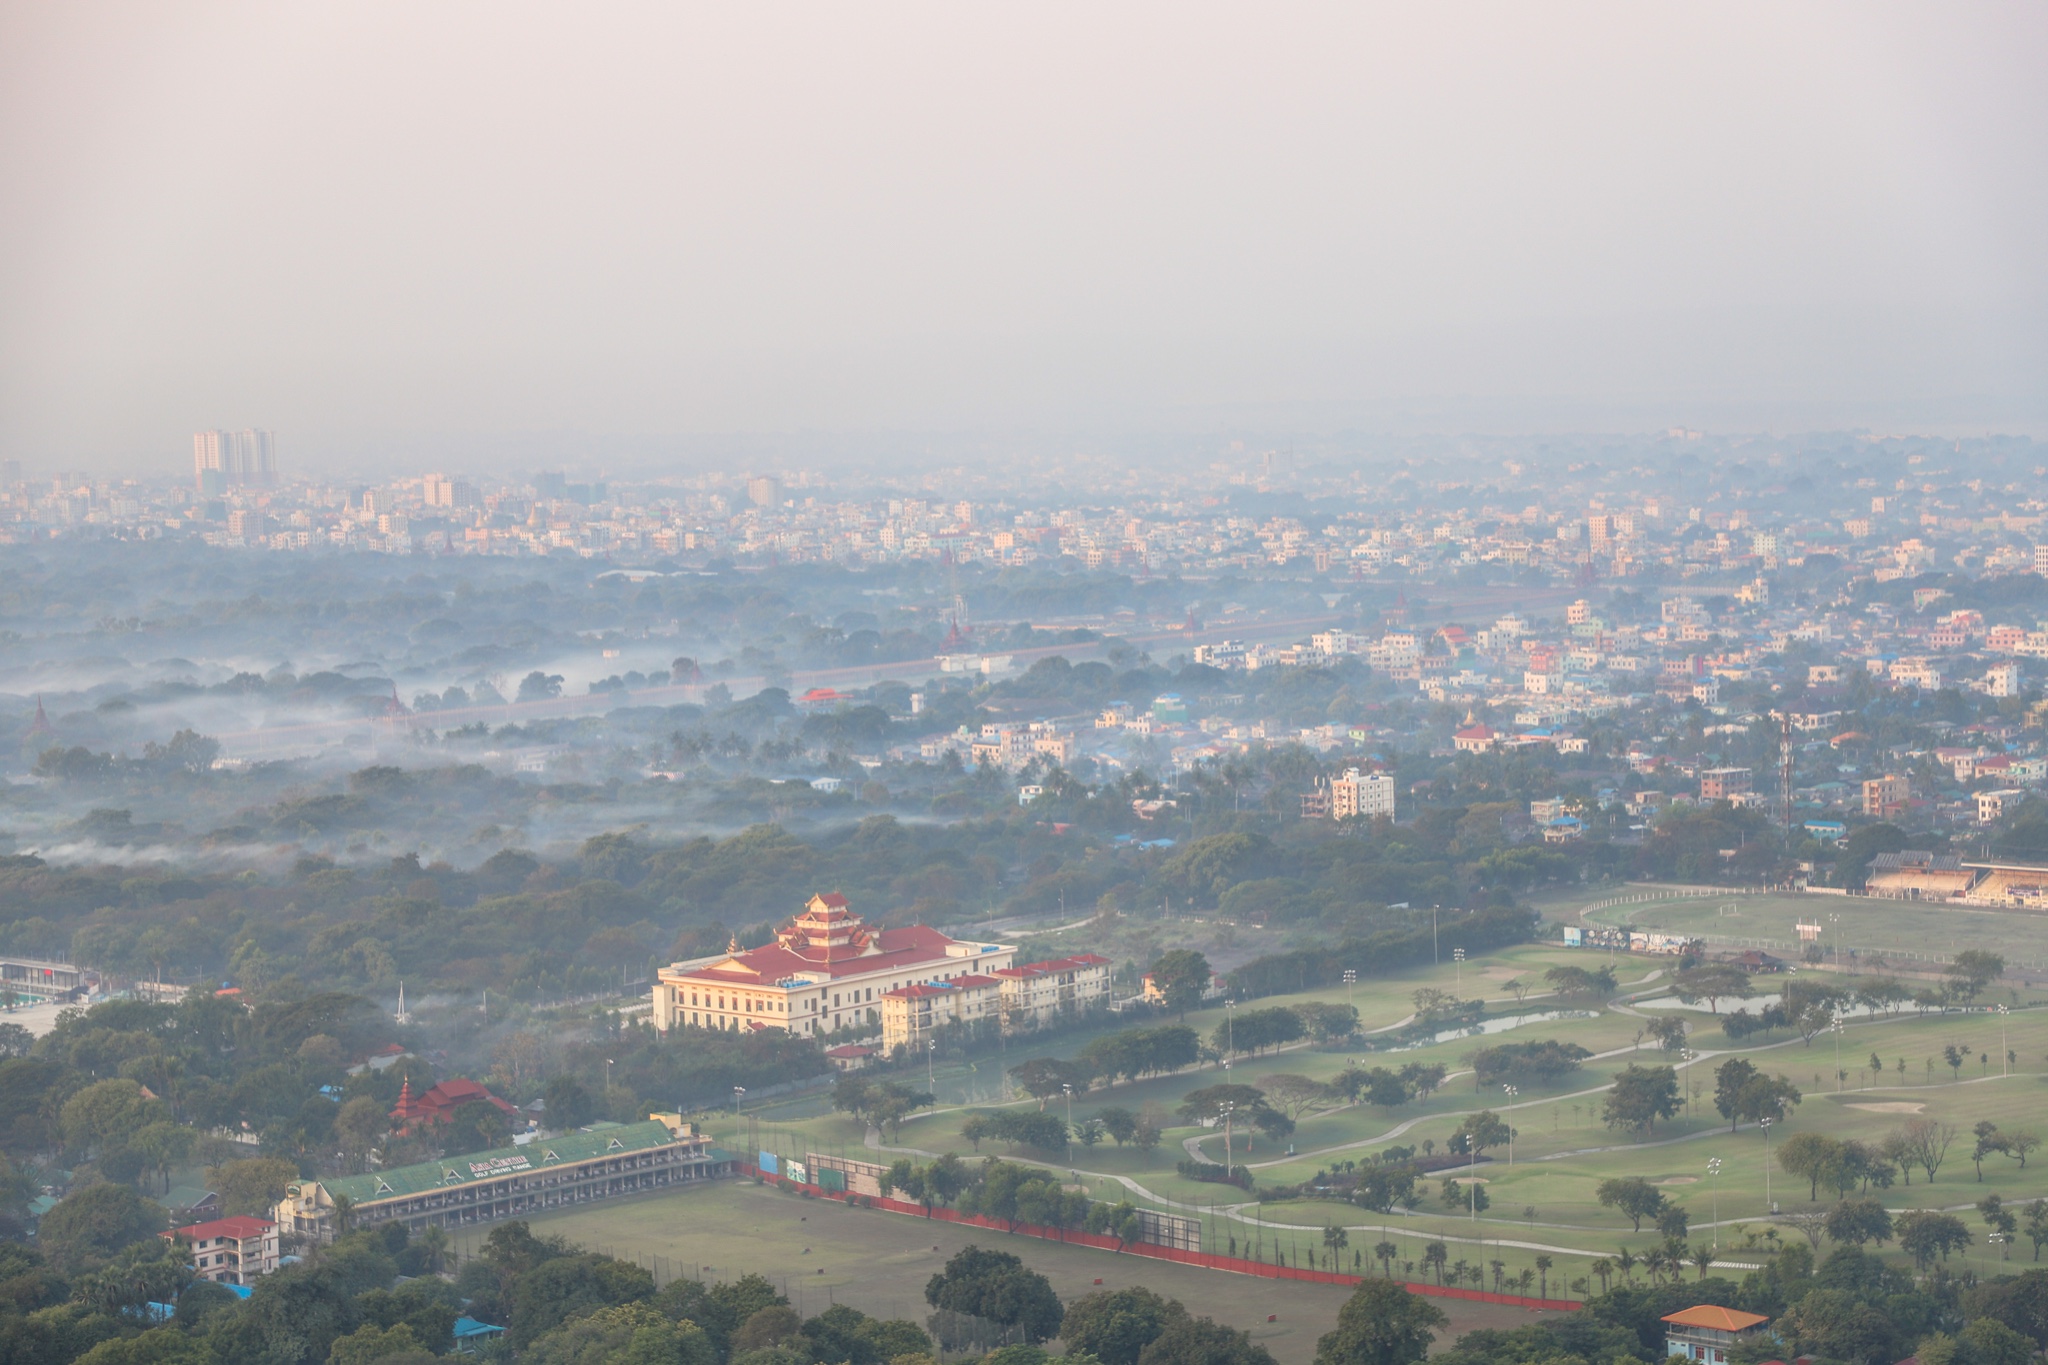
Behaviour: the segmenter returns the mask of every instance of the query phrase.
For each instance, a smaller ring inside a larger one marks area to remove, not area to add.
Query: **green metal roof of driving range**
[[[529,1144],[461,1155],[362,1175],[323,1178],[319,1182],[330,1196],[347,1197],[357,1209],[388,1199],[418,1194],[439,1188],[450,1188],[554,1166],[675,1146],[679,1141],[661,1121],[647,1121],[534,1140]]]

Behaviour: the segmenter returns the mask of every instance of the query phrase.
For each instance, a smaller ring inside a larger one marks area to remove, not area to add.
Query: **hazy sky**
[[[546,433],[860,432],[990,427],[1131,430],[1236,420],[1337,423],[1420,409],[1447,427],[1517,420],[1660,428],[1677,421],[2048,428],[2048,6],[1941,4],[1070,4],[106,4],[0,3],[0,452],[33,468],[187,468],[193,428],[269,425],[287,470],[363,448]]]

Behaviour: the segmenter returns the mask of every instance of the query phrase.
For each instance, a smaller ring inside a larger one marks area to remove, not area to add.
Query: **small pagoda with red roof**
[[[517,1122],[521,1116],[516,1108],[478,1083],[464,1078],[455,1078],[437,1084],[417,1097],[411,1090],[409,1078],[403,1083],[398,1103],[390,1113],[393,1130],[403,1135],[414,1135],[446,1121],[464,1104],[480,1102],[493,1106],[510,1122]]]

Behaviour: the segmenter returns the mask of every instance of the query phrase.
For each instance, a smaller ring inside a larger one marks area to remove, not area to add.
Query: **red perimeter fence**
[[[864,1207],[962,1225],[1246,1275],[1354,1287],[1369,1277],[1291,1266],[1276,1265],[1255,1260],[1140,1243],[1122,1245],[1112,1236],[1019,1223],[1013,1229],[996,1220],[884,1197],[853,1195],[791,1181],[781,1175],[765,1175],[749,1163],[735,1162],[739,1170],[784,1188],[815,1197],[844,1202],[859,1199]],[[1582,1306],[1578,1301],[1540,1298],[1419,1282],[1402,1282],[1410,1292],[1435,1297],[1543,1310],[1576,1311]]]

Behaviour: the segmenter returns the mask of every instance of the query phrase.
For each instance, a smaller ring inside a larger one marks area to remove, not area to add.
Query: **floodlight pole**
[[[1765,1116],[1760,1119],[1760,1125],[1763,1134],[1765,1155],[1764,1170],[1766,1182],[1766,1217],[1771,1216],[1774,1208],[1770,1196],[1770,1176],[1769,1131],[1772,1121],[1771,1117]]]
[[[1509,1120],[1507,1124],[1509,1140],[1509,1164],[1511,1168],[1514,1163],[1514,1130],[1511,1116],[1513,1105],[1513,1101],[1519,1094],[1518,1088],[1513,1085],[1504,1085],[1504,1091],[1510,1102],[1506,1107],[1509,1113]]]
[[[1714,1249],[1718,1252],[1718,1232],[1719,1228],[1718,1209],[1718,1177],[1722,1164],[1721,1159],[1717,1157],[1709,1159],[1708,1170],[1712,1183],[1712,1190],[1714,1229]]]

